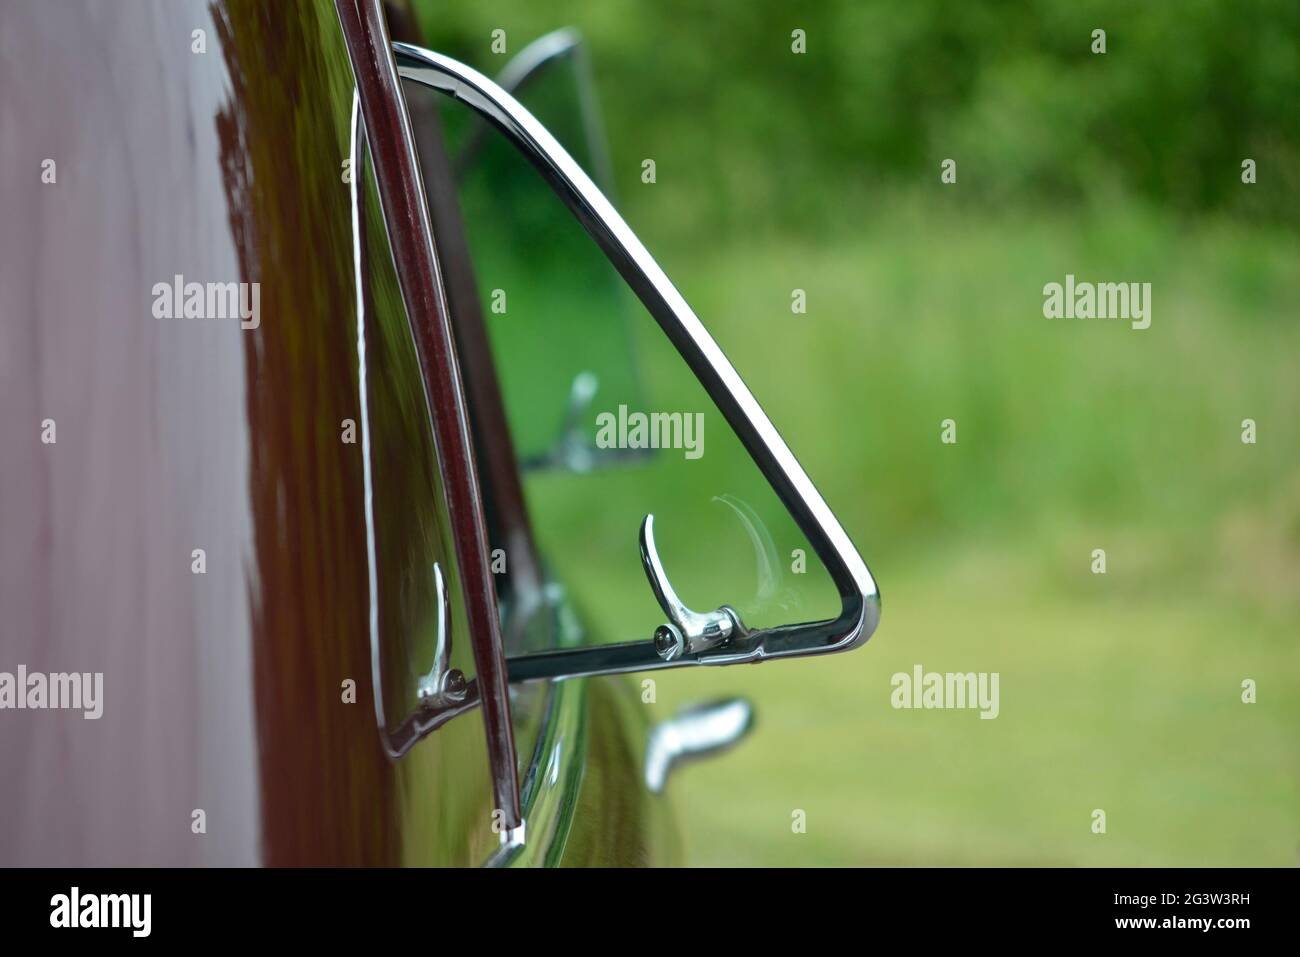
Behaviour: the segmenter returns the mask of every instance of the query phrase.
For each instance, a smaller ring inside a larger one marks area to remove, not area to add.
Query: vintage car
[[[520,50],[493,79],[422,45],[408,10],[365,0],[126,3],[14,1],[0,7],[0,169],[6,189],[0,253],[0,369],[5,451],[0,469],[0,673],[0,865],[659,865],[684,861],[666,782],[679,761],[731,745],[754,724],[751,704],[734,697],[660,715],[653,682],[667,669],[767,662],[858,648],[878,625],[878,589],[853,544],[715,340],[616,210],[589,68],[578,36],[562,29]],[[751,375],[780,378],[780,356]]]

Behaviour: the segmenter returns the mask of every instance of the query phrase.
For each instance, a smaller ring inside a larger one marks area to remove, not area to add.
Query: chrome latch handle
[[[669,621],[656,627],[653,638],[656,651],[663,660],[671,661],[685,654],[693,654],[723,645],[735,635],[743,635],[747,632],[736,611],[725,605],[713,612],[701,613],[693,611],[684,604],[672,588],[655,545],[652,514],[647,514],[642,523],[639,536],[641,557],[651,589]]]
[[[436,561],[433,566],[436,599],[438,608],[437,639],[432,666],[428,673],[419,677],[417,684],[417,695],[421,708],[432,709],[462,703],[467,695],[468,683],[461,670],[449,667],[451,650],[450,627],[450,600],[440,566]]]

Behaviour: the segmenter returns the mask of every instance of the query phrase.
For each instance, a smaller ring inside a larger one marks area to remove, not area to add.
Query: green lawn
[[[738,668],[686,670],[658,675],[658,715],[681,703],[730,693],[752,696],[760,710],[758,731],[733,753],[682,771],[672,787],[691,861],[701,864],[1295,864],[1300,843],[1300,444],[1297,440],[1300,274],[1295,237],[1214,224],[1181,224],[1131,211],[1066,218],[1009,215],[999,222],[901,202],[879,212],[850,237],[723,239],[707,249],[651,248],[734,361],[836,511],[878,578],[884,597],[882,626],[868,646],[848,656]],[[677,486],[621,476],[547,476],[530,484],[543,541],[599,628],[616,639],[655,611],[635,558],[634,511]],[[1115,322],[1043,319],[1041,288],[1071,272],[1081,279],[1152,282],[1153,324],[1143,332]],[[897,711],[890,706],[890,676],[919,664],[932,671],[1000,673],[1001,715],[989,721],[970,711]],[[678,521],[670,572],[749,561],[743,554],[707,549]],[[673,408],[678,394],[671,356],[651,345],[643,355],[650,408]],[[809,314],[790,314],[790,289],[807,289]],[[728,600],[709,586],[684,596],[700,605]],[[958,444],[939,443],[940,421],[957,420]],[[1258,444],[1242,444],[1240,421],[1257,420]],[[1090,573],[1092,549],[1107,550],[1107,574]],[[1241,682],[1257,681],[1258,703],[1241,703]],[[791,833],[792,810],[807,812],[807,833]],[[1093,809],[1106,811],[1106,834],[1092,833]]]
[[[1296,738],[1300,715],[1293,618],[1252,614],[1246,618],[1219,602],[1125,595],[1114,570],[1081,593],[1052,582],[1078,573],[1063,561],[1044,563],[1025,557],[1040,550],[1038,542],[996,541],[955,547],[883,572],[885,611],[881,630],[865,648],[848,656],[751,668],[676,672],[659,678],[661,707],[724,694],[750,695],[759,708],[759,724],[752,738],[725,756],[681,770],[673,791],[693,864],[1037,864],[1294,865],[1300,840]],[[890,676],[920,663],[930,670],[1000,672],[1000,715],[983,721],[975,711],[896,711],[889,705]],[[1259,703],[1240,703],[1243,676],[1259,681]],[[1091,833],[1091,813],[1098,807],[1107,812],[1105,835]],[[807,811],[806,834],[791,833],[791,811]]]

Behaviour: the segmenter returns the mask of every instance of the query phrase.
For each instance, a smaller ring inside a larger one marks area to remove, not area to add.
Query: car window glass
[[[457,192],[515,447],[532,450],[532,467],[525,470],[525,492],[537,543],[552,573],[589,623],[587,642],[647,639],[664,616],[645,579],[636,536],[644,515],[653,512],[660,553],[674,589],[688,605],[703,612],[730,604],[750,629],[832,619],[840,612],[840,599],[824,566],[721,413],[650,315],[626,289],[620,276],[546,183],[501,135],[490,128],[472,164],[461,171]],[[447,101],[441,109],[451,154],[486,127],[460,102]],[[567,455],[552,448],[567,419],[577,422],[587,454]],[[609,375],[611,354],[624,363],[624,374]]]

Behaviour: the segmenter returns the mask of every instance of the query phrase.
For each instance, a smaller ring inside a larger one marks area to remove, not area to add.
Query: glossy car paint
[[[90,722],[78,712],[5,711],[0,719],[0,863],[12,865],[635,863],[674,860],[665,807],[641,783],[645,711],[618,679],[542,686],[512,694],[529,842],[504,856],[491,829],[492,789],[480,712],[455,718],[395,762],[380,747],[371,698],[363,476],[359,447],[340,440],[341,422],[356,418],[359,401],[349,189],[343,177],[354,82],[338,17],[332,3],[48,3],[20,0],[0,6],[0,168],[7,214],[0,220],[0,387],[4,456],[0,461],[0,669],[104,672],[104,714]],[[159,320],[151,314],[151,287],[179,274],[198,282],[260,282],[260,323],[247,331],[231,320]],[[386,250],[367,259],[376,289],[396,283]],[[396,524],[411,507],[393,495],[377,499]],[[42,184],[42,160],[56,160],[57,180]],[[56,421],[56,443],[40,441],[44,419]],[[207,568],[195,575],[193,550],[202,548]],[[346,681],[355,681],[355,704],[343,701]]]

